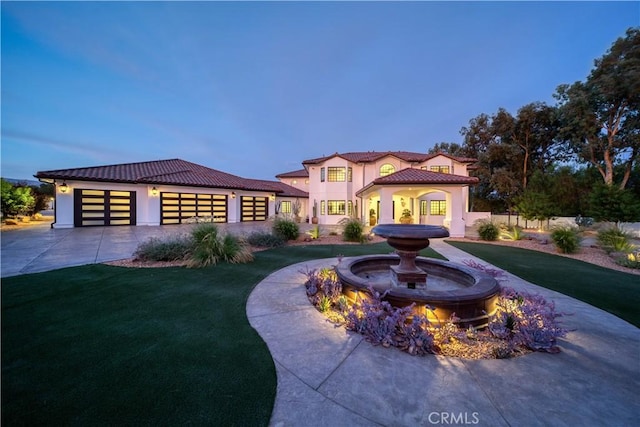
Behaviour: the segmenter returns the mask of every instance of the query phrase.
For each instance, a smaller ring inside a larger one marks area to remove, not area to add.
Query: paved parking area
[[[172,235],[189,233],[195,224],[155,226],[135,226],[95,227],[64,229],[52,229],[49,222],[18,229],[3,231],[0,235],[0,277],[7,277],[22,274],[47,271],[59,268],[112,261],[131,257],[140,243],[154,237],[160,238]],[[241,234],[260,229],[268,230],[271,223],[236,223],[234,224],[217,224],[222,230]],[[301,224],[301,229],[305,229],[309,224]]]

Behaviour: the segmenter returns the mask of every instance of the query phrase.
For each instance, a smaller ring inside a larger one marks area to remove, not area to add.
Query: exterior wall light
[[[63,184],[59,186],[59,189],[61,193],[66,193],[68,190],[68,185],[64,181]]]
[[[236,198],[236,194],[235,192],[231,192],[231,198],[234,199]]]
[[[271,193],[270,200],[275,201],[276,197],[275,193],[273,193],[272,195]]]
[[[158,190],[155,186],[151,189],[151,193],[153,197],[154,195],[154,197],[158,195]]]

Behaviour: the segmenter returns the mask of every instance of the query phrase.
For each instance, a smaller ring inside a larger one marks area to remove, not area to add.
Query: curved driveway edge
[[[271,419],[271,426],[315,426],[328,425],[383,426],[447,425],[516,426],[634,425],[640,415],[640,405],[637,394],[640,377],[640,329],[610,314],[569,297],[534,285],[508,274],[508,286],[537,293],[555,302],[558,311],[573,314],[562,319],[566,328],[576,329],[558,343],[563,351],[559,354],[536,353],[508,360],[467,360],[437,356],[415,357],[397,350],[371,346],[358,335],[333,326],[308,302],[305,292],[303,271],[337,264],[337,258],[300,263],[277,271],[258,284],[248,299],[247,314],[250,322],[267,344],[276,366],[278,380],[276,401]],[[487,264],[443,242],[432,242],[433,248],[454,262],[468,258]]]

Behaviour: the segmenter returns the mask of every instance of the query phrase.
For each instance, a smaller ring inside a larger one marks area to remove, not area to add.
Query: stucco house
[[[478,179],[468,175],[474,160],[441,154],[399,152],[354,152],[331,155],[302,161],[303,169],[276,175],[278,181],[256,180],[237,176],[179,159],[44,171],[39,172],[34,176],[41,181],[55,184],[56,192],[54,228],[125,225],[159,225],[184,223],[198,217],[218,222],[264,221],[276,214],[292,215],[296,213],[304,221],[316,217],[319,224],[334,225],[345,217],[354,216],[369,224],[398,222],[405,209],[411,214],[411,222],[447,226],[452,236],[464,236],[465,225],[472,223],[475,217],[468,210],[469,186],[477,183]]]
[[[306,206],[307,193],[277,181],[268,181],[243,178],[180,159],[165,160],[46,171],[39,172],[34,176],[41,181],[55,183],[55,211],[54,228],[124,225],[159,225],[184,223],[195,217],[205,218],[217,222],[263,221],[275,212],[276,200],[291,204],[298,200],[305,200],[301,204]]]
[[[465,226],[486,215],[469,213],[469,186],[477,184],[479,179],[468,175],[476,160],[441,154],[430,154],[400,151],[374,152],[342,152],[303,161],[304,169],[278,175],[279,181],[308,192],[309,211],[313,214],[314,206],[319,224],[335,224],[347,216],[356,216],[370,225],[377,223],[397,223],[406,209],[410,214],[412,223],[420,224],[445,225],[453,236],[464,236]]]

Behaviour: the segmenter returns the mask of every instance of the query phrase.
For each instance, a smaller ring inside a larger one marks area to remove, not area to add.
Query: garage
[[[250,221],[266,221],[268,217],[268,197],[261,197],[243,196],[241,199],[241,222]]]
[[[100,190],[86,189],[74,189],[74,224],[76,227],[99,226],[132,225],[136,225],[136,191],[130,191]]]
[[[187,220],[195,217],[204,218],[209,218],[214,222],[227,222],[227,196],[218,194],[179,193],[169,192],[163,192],[161,195],[161,224],[181,224]]]

